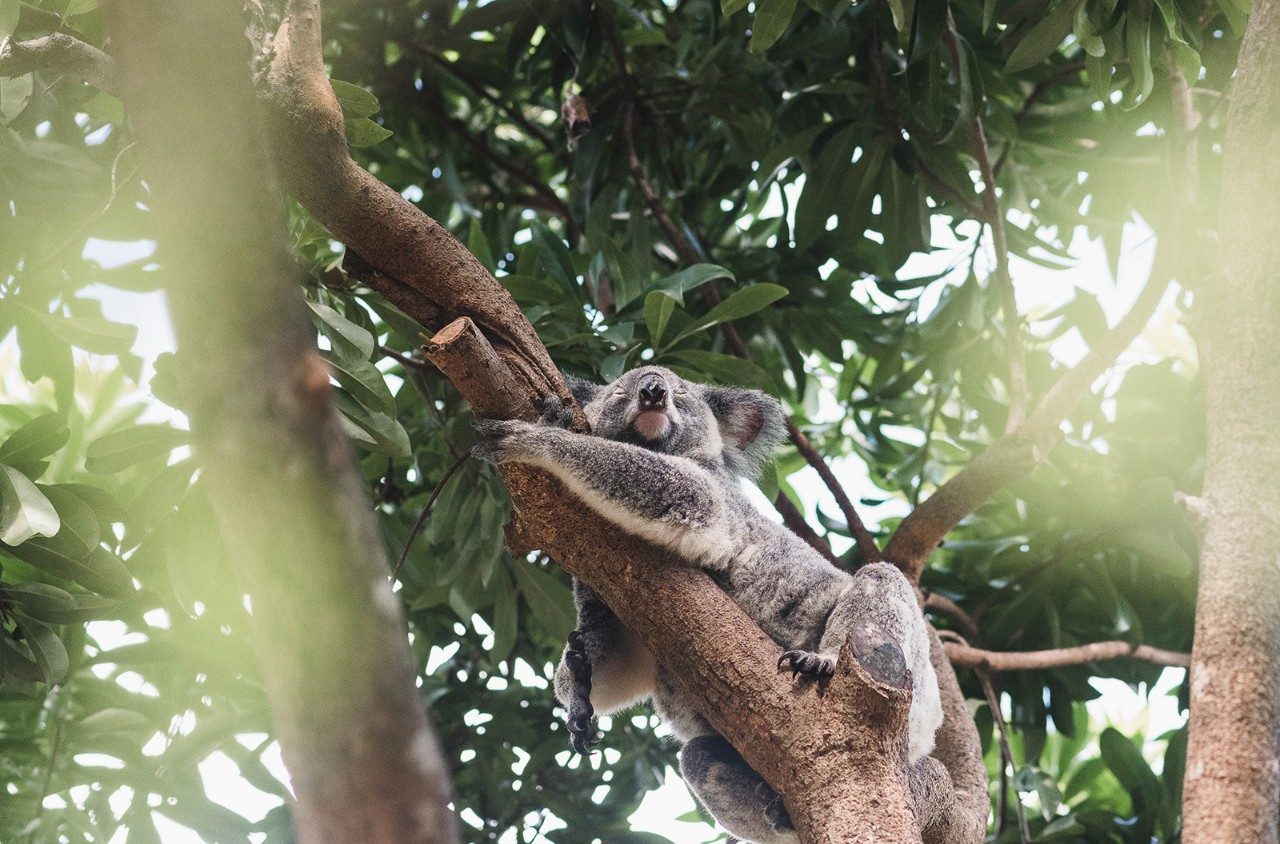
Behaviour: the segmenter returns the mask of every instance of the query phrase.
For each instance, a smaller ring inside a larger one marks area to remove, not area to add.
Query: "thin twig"
[[[434,504],[448,482],[455,473],[470,457],[470,452],[465,452],[455,462],[436,485],[431,495],[419,515],[405,542],[403,549],[391,576],[393,581],[397,579],[414,540],[424,525]]]
[[[986,224],[990,227],[995,255],[995,281],[1000,301],[1009,353],[1009,377],[1010,405],[1004,433],[1012,431],[1022,423],[1028,408],[1028,389],[1026,363],[1022,327],[1009,267],[1009,253],[1004,214],[997,195],[996,182],[979,104],[975,108],[970,124],[970,131],[975,157],[984,186],[981,196]],[[953,13],[947,8],[947,26],[944,36],[952,61],[958,72],[962,61]]]
[[[977,620],[954,601],[938,593],[925,591],[924,595],[923,608],[927,610],[947,616],[958,625],[965,636],[971,638],[977,638],[979,631]]]
[[[1013,769],[1015,765],[1008,736],[1008,728],[992,681],[987,671],[980,668],[975,671],[993,716],[993,723],[997,726],[1001,754],[1000,787],[1000,802],[998,820],[998,828],[1000,833],[1004,832],[1006,821],[1006,808],[1009,797],[1008,770]],[[1020,797],[1015,793],[1013,801],[1019,827],[1020,841],[1024,844],[1030,844],[1030,835],[1025,810]]]
[[[377,348],[379,353],[386,357],[392,358],[404,366],[410,368],[420,369],[430,371],[434,371],[435,367],[428,361],[413,358],[402,353],[379,344]]]

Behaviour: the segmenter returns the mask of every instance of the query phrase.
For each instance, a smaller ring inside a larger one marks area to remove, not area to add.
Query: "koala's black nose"
[[[641,383],[639,394],[642,405],[661,406],[664,402],[666,395],[666,390],[659,376],[647,376]]]

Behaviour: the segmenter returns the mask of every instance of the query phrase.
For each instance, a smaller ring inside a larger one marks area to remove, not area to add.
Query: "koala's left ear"
[[[704,397],[716,418],[724,445],[724,457],[729,468],[741,476],[754,479],[771,457],[773,449],[785,438],[785,416],[778,400],[758,390],[707,385],[704,389]]]

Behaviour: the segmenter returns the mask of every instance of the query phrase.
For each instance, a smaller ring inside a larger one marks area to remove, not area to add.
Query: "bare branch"
[[[834,565],[839,565],[839,561],[832,551],[828,542],[810,526],[800,511],[783,492],[779,491],[773,502],[776,509],[783,518],[784,524]]]
[[[947,656],[953,665],[1000,671],[1044,669],[1084,664],[1114,659],[1132,659],[1168,667],[1188,667],[1189,654],[1121,641],[1108,641],[1066,648],[1020,652],[1002,652],[983,650],[955,642],[944,643]]]
[[[925,610],[944,615],[956,623],[965,637],[972,639],[978,637],[978,626],[975,618],[952,600],[936,592],[926,592],[922,605]]]
[[[1146,285],[1131,308],[1079,363],[1062,374],[1034,410],[1018,428],[999,438],[906,517],[892,536],[885,550],[885,556],[917,582],[927,558],[957,524],[1010,482],[1024,475],[1045,458],[1060,435],[1060,424],[1089,391],[1092,385],[1141,332],[1163,298],[1169,282],[1159,259]]]
[[[998,732],[1001,756],[1000,783],[1000,803],[997,816],[998,832],[1003,833],[1006,815],[1005,808],[1008,798],[1008,771],[1016,766],[1010,745],[1008,725],[1004,717],[994,685],[987,669],[978,666],[975,670],[982,688]],[[1016,794],[1013,799],[1022,844],[1029,844],[1030,839],[1025,810],[1019,798]]]
[[[114,94],[118,93],[115,62],[103,51],[66,33],[53,34],[25,41],[14,41],[9,37],[0,42],[0,78],[19,76],[32,71],[56,71],[70,74],[103,91]]]

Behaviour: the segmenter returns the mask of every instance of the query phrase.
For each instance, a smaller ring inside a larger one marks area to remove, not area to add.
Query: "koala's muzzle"
[[[643,376],[638,383],[638,411],[631,422],[632,429],[643,439],[650,441],[661,439],[671,431],[672,421],[668,413],[667,399],[668,395],[666,385],[661,375],[654,373]]]
[[[657,408],[664,408],[667,391],[660,375],[652,374],[641,379],[639,390],[640,407],[644,409]]]

